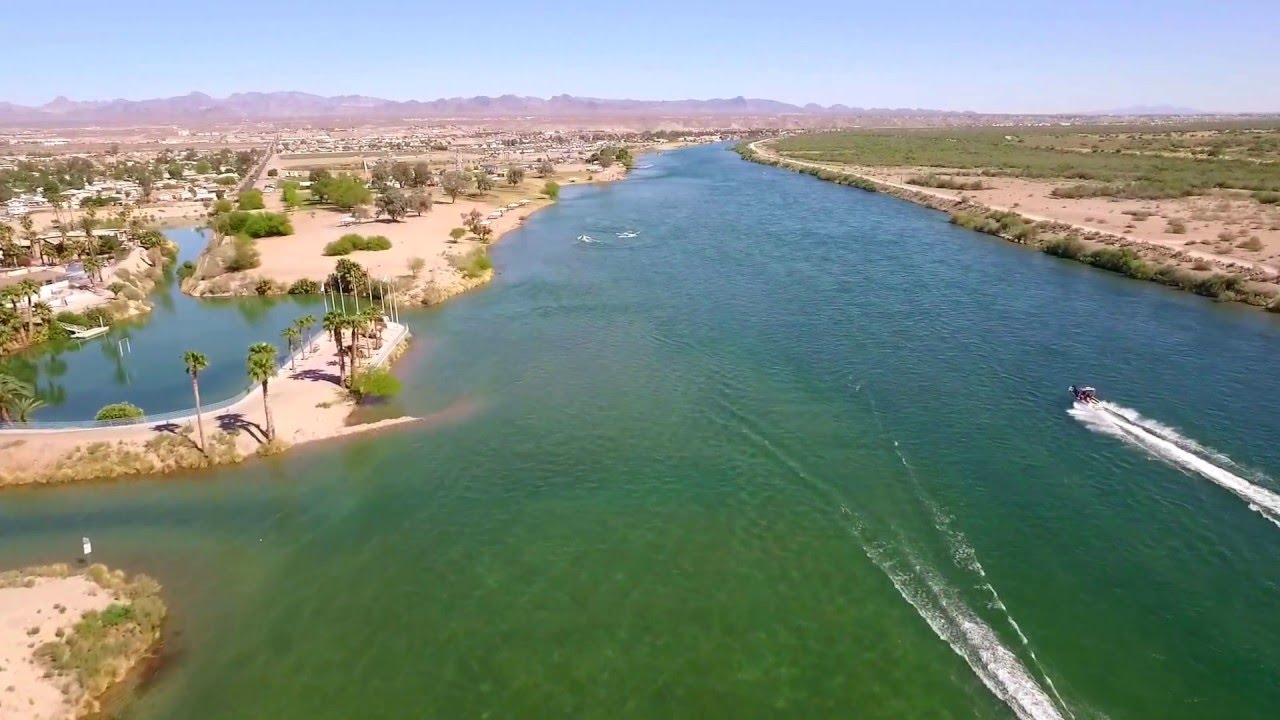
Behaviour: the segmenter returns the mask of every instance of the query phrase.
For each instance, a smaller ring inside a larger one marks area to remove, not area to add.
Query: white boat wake
[[[637,231],[625,231],[616,234],[616,237],[622,239],[627,239],[637,237],[640,233]]]
[[[596,242],[595,239],[586,234],[582,234],[577,237],[577,241],[585,243],[592,243]]]
[[[1246,502],[1250,508],[1280,527],[1280,494],[1258,485],[1227,468],[1249,473],[1225,455],[1205,447],[1186,437],[1173,428],[1144,418],[1134,410],[1102,401],[1095,406],[1084,406],[1076,402],[1068,412],[1091,430],[1118,438],[1185,472],[1193,472],[1230,491]]]

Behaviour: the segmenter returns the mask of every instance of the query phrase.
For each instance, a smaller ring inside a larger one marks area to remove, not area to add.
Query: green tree
[[[548,159],[543,159],[539,165],[539,174],[545,178],[555,175],[555,165]]]
[[[184,169],[180,163],[175,162],[168,165],[166,169],[167,175],[173,180],[179,180],[183,177]]]
[[[266,427],[265,432],[267,440],[273,440],[275,436],[273,421],[269,400],[269,381],[277,373],[277,348],[269,343],[260,342],[252,344],[249,348],[246,363],[248,377],[253,383],[261,383]]]
[[[257,189],[250,189],[238,193],[238,209],[244,211],[265,209],[265,205],[262,191]]]
[[[414,182],[415,174],[413,166],[405,162],[396,162],[392,164],[390,171],[391,176],[402,188],[411,186]]]
[[[183,355],[183,360],[187,373],[191,378],[196,414],[196,421],[201,452],[206,452],[206,447],[198,382],[198,376],[201,371],[208,367],[208,359],[204,354],[196,351],[186,351]]]
[[[12,409],[13,417],[16,422],[23,423],[30,422],[32,414],[46,405],[44,401],[35,397],[23,397],[16,400],[13,404]]]
[[[346,327],[343,313],[336,310],[326,312],[322,320],[322,328],[331,335],[338,355],[339,373],[339,385],[345,386],[346,367],[344,346],[342,336]]]
[[[301,206],[301,196],[298,182],[286,181],[281,186],[282,200],[288,209],[295,209]]]
[[[278,177],[279,173],[278,169],[275,168],[267,169],[266,176],[270,178],[274,178]]]
[[[312,183],[322,183],[332,179],[333,177],[329,171],[324,169],[311,170],[307,179]]]
[[[543,192],[550,200],[558,200],[560,189],[560,185],[554,181],[547,181],[543,188]]]
[[[424,187],[430,184],[433,179],[433,174],[428,163],[424,161],[419,161],[413,165],[413,178],[412,185],[415,187]]]
[[[30,384],[20,380],[12,375],[0,373],[0,422],[8,424],[14,422],[14,416],[19,412],[22,402],[34,397],[34,387]]]
[[[409,203],[404,193],[398,188],[390,187],[382,192],[376,201],[376,206],[380,215],[384,215],[394,222],[399,222],[409,210]]]
[[[426,263],[424,259],[420,257],[412,257],[407,262],[407,267],[414,279],[418,278]]]
[[[315,315],[307,314],[295,320],[294,325],[298,330],[300,339],[299,343],[302,347],[302,356],[305,358],[310,349],[308,346],[310,339],[309,334],[310,328],[316,324],[316,320]]]
[[[286,339],[290,363],[290,370],[296,370],[295,366],[294,347],[301,337],[301,330],[297,327],[292,325],[285,328],[281,331],[281,335]]]
[[[441,188],[444,193],[450,197],[451,203],[456,201],[456,197],[465,193],[471,185],[471,177],[463,171],[454,170],[445,172],[441,177]]]
[[[344,175],[326,183],[325,194],[329,202],[343,209],[349,210],[357,206],[368,204],[372,198],[372,193],[368,187],[356,177]]]
[[[211,166],[207,160],[201,159],[195,162],[194,172],[199,175],[209,174],[212,170]]]
[[[456,227],[451,229],[449,234],[451,239],[456,242],[466,235],[466,229],[462,227]]]
[[[474,172],[474,182],[477,190],[482,193],[487,191],[493,188],[493,182],[487,171],[482,169]]]
[[[525,171],[523,168],[516,165],[511,165],[506,172],[506,179],[509,185],[516,186],[522,182],[525,176]]]
[[[408,200],[409,207],[416,212],[419,217],[433,209],[433,199],[430,193],[417,188],[409,195]]]

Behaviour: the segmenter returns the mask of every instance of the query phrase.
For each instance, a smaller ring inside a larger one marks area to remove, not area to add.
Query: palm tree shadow
[[[151,430],[158,433],[166,433],[184,439],[188,445],[197,450],[201,450],[199,446],[192,437],[182,432],[183,428],[182,426],[172,422],[157,424],[150,427]]]
[[[266,441],[265,432],[261,426],[254,422],[249,421],[240,413],[225,413],[214,417],[218,424],[219,429],[225,432],[232,433],[243,431],[263,445]]]
[[[339,377],[335,374],[316,369],[307,370],[296,372],[290,375],[290,379],[310,380],[317,382],[328,382],[336,385],[339,384]]]

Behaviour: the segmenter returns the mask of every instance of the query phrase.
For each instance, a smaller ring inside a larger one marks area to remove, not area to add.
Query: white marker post
[[[84,560],[88,561],[91,555],[92,551],[92,545],[89,537],[82,537],[82,544]]]

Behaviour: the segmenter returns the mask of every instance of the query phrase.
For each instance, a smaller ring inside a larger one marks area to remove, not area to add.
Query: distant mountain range
[[[453,98],[424,101],[397,101],[354,95],[328,97],[300,92],[238,93],[218,99],[198,91],[183,96],[144,100],[74,101],[61,96],[44,105],[31,107],[0,102],[0,123],[95,123],[306,119],[311,118],[398,118],[501,117],[678,116],[771,116],[776,115],[945,114],[937,110],[856,108],[844,106],[796,105],[770,100],[739,97],[726,99],[657,101],[604,99],[559,95],[549,98],[516,96]]]
[[[911,108],[865,108],[842,105],[797,105],[771,100],[739,97],[724,99],[658,101],[590,98],[561,95],[545,98],[510,95],[439,99],[430,101],[396,101],[359,95],[325,96],[289,91],[236,93],[221,99],[197,92],[175,97],[140,100],[75,101],[61,96],[41,106],[28,106],[0,102],[0,125],[52,125],[139,124],[173,122],[221,122],[243,120],[355,119],[570,117],[680,117],[713,116],[746,118],[768,116],[879,116],[883,117],[978,116],[974,113]],[[1190,109],[1162,106],[1130,108],[1094,114],[1103,115],[1170,115],[1199,113]]]

